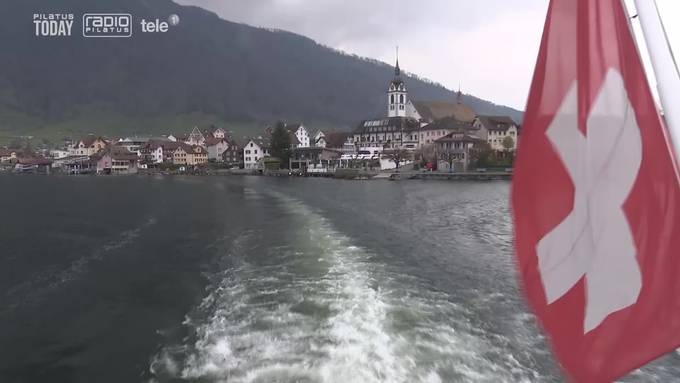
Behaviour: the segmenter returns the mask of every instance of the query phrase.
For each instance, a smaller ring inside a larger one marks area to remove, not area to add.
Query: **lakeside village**
[[[148,172],[207,174],[211,173],[348,176],[359,179],[359,174],[373,176],[430,172],[450,177],[454,175],[504,173],[510,174],[521,129],[520,125],[507,116],[478,115],[463,102],[460,89],[452,102],[411,101],[397,61],[394,76],[387,89],[388,102],[386,118],[362,120],[353,132],[332,132],[312,131],[302,124],[277,123],[275,128],[269,127],[257,137],[237,139],[224,128],[200,129],[196,126],[187,136],[171,135],[160,137],[110,139],[92,135],[66,143],[63,149],[38,152],[27,149],[0,148],[0,170],[22,173],[105,174],[134,174]]]

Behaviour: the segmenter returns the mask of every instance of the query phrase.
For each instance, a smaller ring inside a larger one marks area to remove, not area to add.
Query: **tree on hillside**
[[[288,168],[289,164],[289,160],[291,153],[291,138],[284,122],[279,121],[272,133],[271,138],[270,156],[279,159],[281,168]]]
[[[511,136],[507,136],[503,139],[502,144],[502,145],[506,152],[507,151],[514,149],[515,144],[514,140]]]
[[[407,161],[411,159],[411,153],[405,149],[399,149],[393,149],[385,150],[383,153],[386,158],[396,164],[396,169],[398,172],[400,164]]]

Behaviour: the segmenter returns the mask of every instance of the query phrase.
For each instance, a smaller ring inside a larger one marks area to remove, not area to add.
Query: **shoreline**
[[[47,174],[43,173],[20,173],[8,171],[0,172],[0,175],[36,175],[70,177],[94,177],[163,176],[204,176],[208,177],[221,176],[246,176],[269,177],[308,178],[327,178],[358,181],[394,181],[417,180],[464,181],[479,181],[512,180],[512,172],[459,172],[455,173],[441,172],[419,172],[415,171],[397,172],[371,172],[354,170],[349,172],[330,172],[297,174],[288,170],[268,171],[254,171],[241,169],[235,170],[225,170],[208,172],[181,172],[148,171],[143,170],[133,174],[68,174],[57,172]]]

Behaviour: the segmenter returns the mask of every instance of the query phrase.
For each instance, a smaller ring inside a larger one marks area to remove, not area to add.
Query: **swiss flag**
[[[528,299],[542,326],[549,335],[554,352],[570,380],[580,382],[609,382],[680,346],[680,188],[670,142],[650,91],[621,0],[551,0],[522,130],[512,189],[512,204],[515,227],[515,243],[520,273]]]

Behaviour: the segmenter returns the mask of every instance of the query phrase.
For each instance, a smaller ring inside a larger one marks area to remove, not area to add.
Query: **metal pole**
[[[661,105],[676,156],[680,151],[680,75],[664,29],[655,0],[635,0],[635,4],[639,17],[643,33],[650,56],[657,81],[657,88],[659,93]]]

